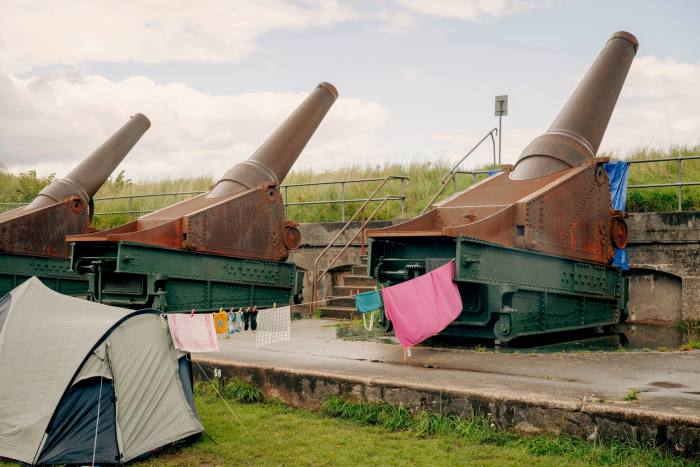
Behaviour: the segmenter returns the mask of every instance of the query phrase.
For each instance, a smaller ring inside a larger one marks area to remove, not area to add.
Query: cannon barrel
[[[86,205],[143,135],[150,128],[151,122],[143,114],[137,113],[107,140],[94,151],[64,178],[56,180],[42,190],[26,209],[34,209],[64,201],[67,197],[78,196],[83,199]]]
[[[272,182],[280,185],[338,96],[338,92],[332,84],[322,81],[315,89],[275,131],[270,135],[248,160],[239,163],[226,172],[206,198],[216,198],[229,195],[255,187],[265,182]]]
[[[638,40],[630,33],[622,31],[614,33],[546,133],[535,138],[523,151],[511,175],[512,179],[521,180],[541,177],[567,168],[579,166],[584,162],[595,157],[632,62],[638,48]]]

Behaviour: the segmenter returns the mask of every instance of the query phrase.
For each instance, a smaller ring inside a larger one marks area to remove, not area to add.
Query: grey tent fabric
[[[118,462],[120,458],[116,432],[114,396],[114,388],[111,380],[97,377],[85,380],[73,386],[60,405],[48,430],[48,436],[38,460],[38,464],[61,464],[84,463],[86,459],[91,460],[93,455],[93,446],[95,446],[95,462],[99,464],[112,464]],[[97,439],[95,444],[95,434],[97,428]]]
[[[185,355],[178,360],[179,366],[178,372],[181,383],[186,399],[195,415],[196,413],[196,409],[194,401],[193,382],[192,365],[190,360]]]
[[[6,318],[8,314],[9,308],[11,301],[11,295],[8,294],[1,298],[0,299],[0,331],[1,333]]]
[[[124,460],[126,462],[144,453],[202,431],[203,427],[187,401],[178,374],[178,358],[180,353],[174,349],[169,330],[156,315],[141,315],[128,320],[113,331],[106,342],[107,349],[114,377],[117,401],[117,416],[122,440]]]
[[[108,406],[107,412],[100,411],[100,428],[97,441],[102,462],[125,462],[152,450],[204,431],[190,400],[191,384],[184,388],[180,375],[180,360],[184,354],[174,348],[165,320],[154,311],[132,311],[103,305],[61,295],[48,289],[37,278],[31,278],[11,292],[4,316],[4,324],[0,330],[0,456],[31,464],[39,462],[74,463],[91,463],[95,424],[93,420],[98,399]],[[103,385],[115,398],[94,392],[94,382],[102,379]],[[109,440],[116,438],[117,454]],[[85,446],[89,436],[89,456],[82,458],[88,451]],[[93,432],[87,435],[91,423]]]

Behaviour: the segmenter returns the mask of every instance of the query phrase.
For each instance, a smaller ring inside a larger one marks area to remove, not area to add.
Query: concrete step
[[[367,274],[368,272],[366,263],[362,264],[352,265],[351,270],[351,274],[354,275],[363,276]]]
[[[346,285],[342,286],[333,286],[333,296],[336,297],[341,297],[339,296],[345,297],[353,295],[359,291],[360,293],[363,292],[374,290],[374,286],[351,286]]]
[[[327,306],[355,307],[355,302],[354,297],[350,296],[341,296],[337,297],[329,297],[326,303]]]
[[[347,319],[351,319],[356,312],[355,307],[333,306],[323,306],[317,308],[320,312],[322,318]]]
[[[376,281],[372,278],[368,276],[360,275],[343,275],[343,281],[344,285],[349,286],[369,286],[374,287]]]

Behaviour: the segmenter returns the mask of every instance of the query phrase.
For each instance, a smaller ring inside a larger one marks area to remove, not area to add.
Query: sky
[[[612,33],[623,29],[635,34],[641,44],[600,149],[624,153],[639,147],[700,143],[700,43],[700,2],[693,0],[585,0],[394,0],[358,1],[330,0],[181,1],[3,0],[0,4],[0,163],[13,173],[34,169],[41,175],[66,173],[138,111],[148,116],[153,125],[119,167],[136,180],[197,175],[219,176],[237,162],[246,159],[320,81],[330,81],[341,94],[294,167],[320,170],[356,165],[443,159],[457,161],[498,122],[494,114],[494,95],[509,95],[509,114],[503,118],[502,162],[513,163],[529,140],[545,131]],[[490,142],[475,152],[461,167],[468,170],[492,160]]]

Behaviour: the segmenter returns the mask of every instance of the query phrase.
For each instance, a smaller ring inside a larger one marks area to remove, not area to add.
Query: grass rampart
[[[389,175],[401,175],[411,178],[402,189],[400,181],[390,181],[376,196],[381,198],[387,195],[405,195],[403,217],[416,216],[439,189],[441,180],[452,166],[445,160],[376,165],[353,166],[332,170],[295,170],[284,180],[287,184],[385,177]],[[122,172],[104,184],[96,198],[199,191],[207,191],[215,181],[212,177],[168,178],[146,181],[131,181]],[[52,179],[39,177],[33,172],[16,175],[0,170],[0,202],[28,202]],[[677,188],[631,189],[628,196],[628,211],[674,211],[677,205]],[[663,162],[650,164],[634,164],[630,167],[629,185],[672,183],[677,181],[678,162]],[[123,200],[97,201],[96,212],[135,211],[151,211],[188,197],[188,195]],[[288,207],[288,217],[298,222],[340,221],[341,204],[320,204]],[[323,185],[308,187],[290,187],[287,193],[289,202],[302,202],[324,200],[337,200],[341,198],[341,185]],[[700,146],[676,146],[664,149],[641,148],[626,155],[621,159],[634,160],[648,160],[672,157],[686,157],[700,154]],[[344,186],[345,199],[367,198],[377,186],[378,182],[357,183]],[[683,210],[700,210],[700,186],[683,187]],[[700,160],[683,161],[683,182],[700,181]],[[95,223],[99,229],[123,224],[129,220],[127,215],[96,216]],[[472,184],[472,175],[458,175],[456,181],[445,190],[443,198]],[[401,203],[392,200],[379,214],[378,219],[389,219],[401,216]],[[361,203],[348,203],[345,207],[346,218],[352,216]],[[616,153],[601,154],[616,160],[620,158]],[[478,167],[482,170],[489,167]]]

